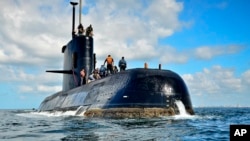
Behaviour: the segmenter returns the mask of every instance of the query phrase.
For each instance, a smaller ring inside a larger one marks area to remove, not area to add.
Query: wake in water
[[[200,140],[222,140],[224,141],[229,140],[229,134],[230,136],[229,128],[231,124],[250,124],[250,108],[213,107],[200,107],[195,109],[196,115],[189,116],[184,112],[180,112],[180,114],[175,116],[143,119],[107,119],[97,118],[93,119],[85,118],[82,116],[75,116],[79,110],[62,113],[58,112],[52,113],[41,113],[29,110],[30,111],[22,110],[0,110],[0,117],[4,117],[0,121],[0,140],[6,140],[10,141],[23,140],[49,141],[54,140],[103,140],[107,141],[126,140],[158,140],[162,141],[169,140],[183,140],[187,141]],[[181,111],[181,106],[177,107]]]
[[[85,111],[81,105],[80,108],[79,106],[76,110],[62,111],[56,111],[50,112],[46,111],[40,112],[35,111],[26,113],[22,113],[18,114],[17,115],[25,117],[35,117],[33,118],[38,117],[44,116],[49,117],[60,117],[75,116],[83,116]]]
[[[17,114],[20,116],[27,117],[31,117],[38,118],[42,116],[49,117],[60,117],[77,116],[84,117],[84,112],[85,114],[86,109],[81,106],[76,109],[77,110],[62,111],[44,112],[46,111],[42,112],[33,111],[31,112]],[[188,114],[185,109],[185,107],[181,100],[176,100],[175,103],[178,109],[180,114],[178,115],[171,116],[167,117],[161,117],[164,119],[173,119],[177,120],[186,119],[190,119],[197,118],[197,116]]]

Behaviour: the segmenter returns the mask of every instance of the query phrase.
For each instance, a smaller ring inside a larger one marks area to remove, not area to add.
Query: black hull
[[[169,70],[147,69],[133,69],[117,73],[81,86],[67,91],[62,91],[46,98],[41,104],[39,108],[40,111],[53,111],[55,110],[60,111],[75,110],[81,106],[81,111],[85,111],[83,115],[90,117],[149,117],[174,115],[179,113],[178,109],[175,104],[175,100],[180,100],[184,104],[186,111],[190,114],[194,114],[194,113],[187,88],[181,77],[177,74]]]

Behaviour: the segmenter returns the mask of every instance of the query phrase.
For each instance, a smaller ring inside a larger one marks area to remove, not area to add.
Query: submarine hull
[[[77,114],[81,114],[87,117],[106,117],[123,118],[146,117],[152,117],[167,116],[179,114],[177,106],[175,103],[176,100],[182,101],[187,112],[192,115],[194,113],[187,88],[184,82],[180,76],[172,71],[168,70],[148,69],[139,68],[137,69],[132,69],[114,74],[78,87],[67,91],[61,91],[46,98],[41,104],[39,108],[40,111],[57,111],[78,110]]]
[[[94,52],[94,40],[92,36],[93,29],[91,25],[86,28],[86,33],[84,34],[83,26],[79,23],[77,35],[74,31],[75,6],[77,3],[71,3],[73,6],[72,38],[67,44],[63,46],[61,51],[64,55],[64,59],[63,70],[49,70],[48,72],[63,74],[63,82],[62,91],[54,94],[46,98],[41,104],[39,108],[40,111],[61,111],[76,110],[76,115],[82,115],[88,117],[106,117],[123,118],[146,117],[154,117],[174,115],[179,114],[179,110],[175,103],[181,101],[189,114],[194,114],[188,91],[184,82],[180,76],[174,72],[169,70],[153,69],[139,68],[131,69],[110,75],[106,77],[87,83],[88,78],[95,68],[96,56]],[[84,72],[84,80],[82,77],[80,72]]]

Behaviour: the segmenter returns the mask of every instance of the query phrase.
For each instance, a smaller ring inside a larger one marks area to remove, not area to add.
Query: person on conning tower
[[[107,55],[109,56],[105,59],[104,64],[104,66],[107,61],[107,71],[111,73],[112,75],[113,73],[113,67],[114,61],[112,57],[110,56],[112,55]]]
[[[79,36],[83,35],[85,31],[84,32],[84,28],[82,24],[81,23],[78,27],[78,34]]]

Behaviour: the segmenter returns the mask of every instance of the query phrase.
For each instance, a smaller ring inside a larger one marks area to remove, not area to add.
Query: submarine
[[[64,59],[63,70],[49,70],[45,72],[54,73],[61,73],[63,76],[62,90],[45,98],[40,105],[38,109],[39,112],[51,112],[60,111],[64,112],[72,110],[76,111],[76,115],[88,117],[113,118],[144,118],[153,117],[172,116],[180,113],[176,101],[181,101],[183,104],[187,113],[191,115],[195,114],[192,105],[187,87],[183,79],[176,73],[170,70],[163,70],[159,64],[159,68],[149,68],[145,66],[141,68],[135,68],[129,69],[115,73],[109,75],[82,85],[81,80],[80,71],[84,68],[86,76],[86,81],[93,70],[95,70],[96,55],[94,52],[94,40],[92,35],[93,29],[91,25],[86,29],[86,33],[84,35],[79,15],[79,19],[78,34],[74,33],[75,25],[75,7],[78,3],[74,2],[70,2],[73,8],[72,21],[72,39],[67,44],[63,46],[61,51],[64,55]]]

